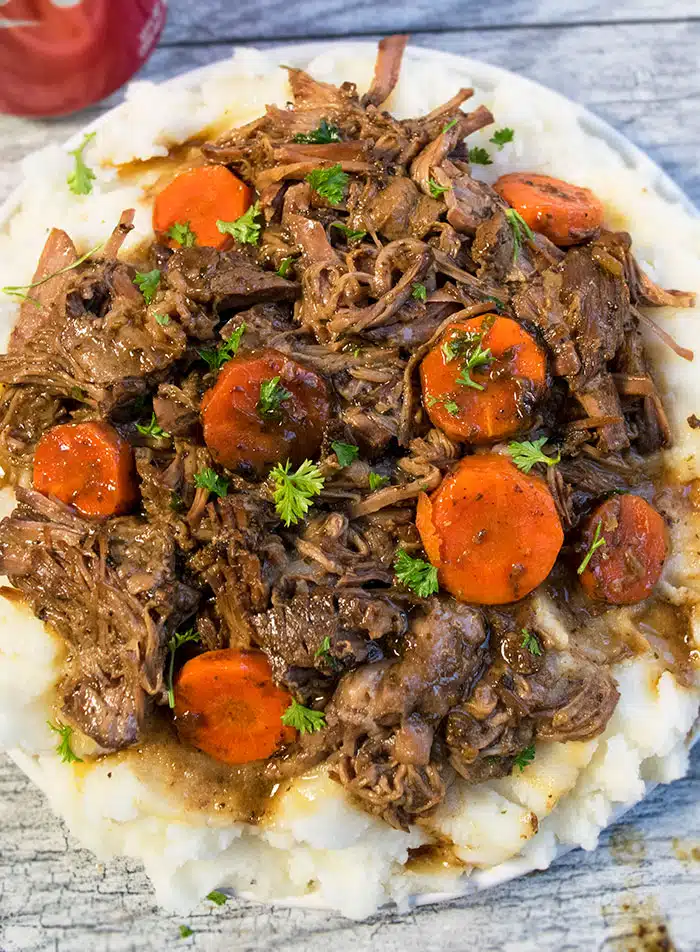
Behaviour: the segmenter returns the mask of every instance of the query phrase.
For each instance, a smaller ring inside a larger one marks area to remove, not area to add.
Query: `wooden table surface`
[[[180,947],[207,950],[290,950],[325,952],[414,949],[418,952],[532,952],[700,950],[700,865],[691,858],[700,854],[700,749],[696,749],[689,777],[655,793],[603,837],[597,853],[572,852],[552,869],[472,898],[402,916],[387,912],[360,924],[327,914],[230,902],[219,910],[207,902],[186,918],[165,916],[157,910],[140,865],[125,859],[98,866],[90,854],[78,848],[48,810],[44,799],[8,760],[0,758],[0,952],[126,952]],[[312,39],[375,36],[390,32],[411,32],[414,44],[475,56],[539,80],[591,108],[649,153],[700,204],[700,6],[697,0],[489,0],[413,0],[379,5],[373,0],[173,0],[162,43],[142,72],[145,78],[164,78],[223,57],[237,43],[263,45]],[[67,119],[39,122],[0,117],[0,201],[18,179],[14,162],[31,150],[62,139],[119,98]],[[189,941],[178,938],[181,922],[195,930]]]

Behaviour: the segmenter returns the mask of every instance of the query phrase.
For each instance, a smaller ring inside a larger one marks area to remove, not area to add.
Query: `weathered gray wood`
[[[87,851],[79,850],[47,809],[44,799],[8,760],[0,758],[0,952],[143,952],[175,947],[220,950],[339,952],[416,949],[427,952],[567,952],[665,948],[634,938],[641,924],[666,924],[679,952],[700,951],[700,865],[677,857],[700,844],[700,750],[696,751],[690,776],[669,788],[660,789],[605,838],[596,854],[571,853],[553,869],[465,901],[418,911],[407,918],[385,913],[359,925],[329,915],[232,903],[220,910],[204,904],[186,920],[160,915],[139,865],[123,859],[99,866]],[[630,0],[605,6],[594,0],[495,0],[491,3],[427,2],[381,5],[369,0],[305,0],[293,5],[275,0],[173,0],[165,41],[142,73],[157,80],[225,56],[227,43],[244,39],[336,35],[412,30],[417,44],[480,57],[535,78],[588,105],[650,153],[700,205],[700,133],[698,55],[700,35],[697,0]],[[99,111],[91,110],[76,117],[52,122],[32,122],[0,117],[0,201],[16,180],[15,160],[34,148],[64,139]],[[179,939],[178,925],[185,920],[196,934],[186,942]]]
[[[216,41],[230,41],[335,36],[393,32],[439,32],[505,26],[628,22],[690,18],[699,14],[697,0],[625,0],[605,5],[598,0],[497,0],[487,3],[470,0],[415,0],[409,3],[380,3],[375,0],[299,0],[291,5],[284,0],[226,0],[220,3],[173,3],[164,35],[165,43]]]

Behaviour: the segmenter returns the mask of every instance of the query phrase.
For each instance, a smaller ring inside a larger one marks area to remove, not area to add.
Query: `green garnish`
[[[513,141],[514,137],[514,130],[505,126],[504,128],[495,131],[493,136],[488,140],[497,146],[500,152],[504,145]]]
[[[484,390],[484,386],[475,381],[471,376],[471,371],[481,367],[487,367],[494,359],[489,348],[482,348],[480,340],[466,356],[459,375],[456,380],[457,384],[479,390]]]
[[[55,749],[56,753],[60,756],[63,763],[83,763],[83,760],[76,755],[72,750],[70,741],[73,733],[73,728],[67,725],[60,724],[54,724],[50,721],[46,722],[51,730],[59,735],[60,739]]]
[[[193,930],[189,926],[185,925],[180,925],[179,930],[180,938],[184,939],[189,937],[193,935]]]
[[[505,209],[506,218],[513,232],[514,248],[513,261],[516,261],[524,240],[524,236],[531,241],[535,237],[530,227],[518,212],[512,208]]]
[[[496,297],[492,296],[486,296],[485,300],[493,303],[494,307],[498,314],[503,314],[505,307],[504,302],[500,299]]]
[[[350,465],[359,455],[359,447],[355,445],[336,441],[332,441],[331,447],[337,458],[340,466],[344,468]]]
[[[31,300],[38,308],[40,303],[23,292],[42,285],[53,278],[76,268],[103,247],[103,243],[99,243],[81,256],[74,262],[54,272],[39,280],[23,286],[7,286],[0,288],[0,292],[10,296],[16,297],[22,300]]]
[[[290,399],[291,394],[280,382],[280,376],[276,376],[270,379],[262,381],[260,385],[260,393],[256,408],[258,413],[262,418],[273,419],[279,416],[281,405],[284,401]]]
[[[318,128],[307,134],[303,133],[296,133],[293,138],[293,142],[303,144],[324,144],[341,141],[339,128],[325,119],[321,119]]]
[[[223,497],[228,494],[229,480],[223,477],[218,476],[212,468],[207,467],[198,472],[194,477],[194,483],[196,487],[205,489],[219,497]]]
[[[451,398],[449,394],[443,394],[439,396],[432,396],[428,397],[427,403],[430,408],[438,404],[442,404],[447,412],[452,416],[457,416],[459,412],[459,405]]]
[[[538,637],[530,632],[527,628],[523,628],[522,630],[523,639],[521,643],[521,647],[525,648],[534,656],[542,656],[542,649]]]
[[[317,193],[328,200],[330,204],[336,205],[342,202],[350,178],[342,169],[341,163],[337,163],[329,168],[323,169],[315,169],[306,176],[306,180]]]
[[[534,761],[535,757],[535,746],[532,744],[522,750],[515,758],[513,766],[514,768],[519,767],[521,774],[526,767]]]
[[[193,247],[196,243],[196,234],[191,230],[189,221],[183,223],[179,222],[174,223],[167,231],[167,235],[174,241],[183,247]]]
[[[441,131],[441,134],[447,132],[457,124],[459,118],[454,118],[444,126]]]
[[[214,890],[207,895],[206,899],[214,903],[218,906],[222,906],[227,902],[229,897],[220,891]]]
[[[488,152],[485,148],[477,146],[470,148],[468,153],[469,161],[474,164],[489,165],[493,163]]]
[[[242,244],[246,243],[255,245],[259,241],[261,229],[261,224],[255,220],[260,214],[260,209],[259,202],[257,201],[247,209],[247,211],[236,220],[228,222],[219,219],[216,223],[218,231],[223,234],[231,235],[236,241]]]
[[[389,477],[384,476],[374,472],[369,472],[369,486],[371,491],[377,490],[388,484],[390,481]]]
[[[437,568],[422,559],[411,557],[405,549],[400,549],[394,563],[394,568],[397,579],[404,585],[420,597],[425,598],[439,591]]]
[[[94,172],[85,163],[83,157],[83,152],[89,142],[96,137],[96,132],[85,134],[81,145],[68,153],[74,157],[75,162],[73,171],[67,176],[67,183],[71,192],[77,195],[86,195],[91,193],[93,188],[92,182],[95,178]]]
[[[601,534],[602,520],[599,520],[596,526],[595,532],[590,546],[585,556],[577,570],[577,574],[581,575],[585,570],[590,562],[593,555],[597,550],[599,548],[606,545],[606,540]]]
[[[277,275],[282,278],[286,278],[291,268],[294,258],[293,256],[288,256],[283,258],[277,271]]]
[[[450,190],[450,186],[442,186],[437,183],[433,178],[430,178],[428,183],[431,196],[434,198],[438,198],[442,196],[444,192]]]
[[[133,282],[140,290],[147,305],[151,304],[159,285],[162,272],[158,269],[154,269],[148,272],[136,272]]]
[[[302,734],[318,732],[326,727],[326,719],[324,713],[306,707],[293,700],[281,717],[282,723],[297,730]]]
[[[330,652],[331,648],[330,636],[325,636],[319,648],[314,654],[314,658],[324,658],[324,660],[331,660]]]
[[[525,473],[529,473],[535,464],[542,463],[552,466],[560,462],[561,456],[559,451],[555,457],[545,455],[543,449],[547,442],[547,438],[543,437],[533,441],[510,442],[507,449],[516,466]]]
[[[340,222],[333,222],[330,226],[337,229],[343,233],[348,241],[349,242],[359,241],[367,235],[367,230],[354,230]]]
[[[287,527],[300,521],[306,514],[312,505],[311,500],[322,491],[325,480],[319,469],[312,461],[307,459],[298,468],[295,472],[290,472],[291,465],[289,460],[283,465],[278,463],[271,472],[270,477],[274,484],[273,497],[278,515]]]
[[[198,351],[199,356],[208,364],[210,370],[218,370],[220,367],[237,354],[241,341],[243,335],[246,329],[246,325],[244,321],[232,333],[229,338],[217,347],[203,349]]]
[[[147,437],[159,439],[166,439],[170,438],[171,434],[164,430],[158,425],[155,412],[152,413],[151,421],[146,425],[136,424],[136,428],[138,432]]]
[[[414,299],[422,301],[425,301],[427,297],[427,289],[425,285],[421,283],[415,283],[412,288],[411,296]]]
[[[175,656],[179,648],[185,643],[190,642],[197,641],[199,637],[198,633],[194,627],[182,633],[175,633],[168,641],[169,660],[166,678],[168,703],[171,709],[175,707],[174,688],[173,683]]]
[[[166,314],[167,315],[156,314],[155,319],[158,324],[162,326],[168,325],[170,322],[170,316]]]

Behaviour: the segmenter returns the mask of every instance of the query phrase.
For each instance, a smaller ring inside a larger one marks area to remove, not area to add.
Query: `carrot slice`
[[[534,404],[543,391],[546,383],[546,357],[543,350],[523,327],[512,319],[488,314],[450,324],[437,345],[425,357],[420,367],[423,401],[432,423],[456,440],[466,440],[472,443],[488,443],[508,437],[528,428]],[[477,343],[490,357],[464,374],[469,356]],[[460,378],[472,383],[459,383]]]
[[[430,498],[424,493],[418,499],[416,524],[426,551],[432,564],[437,567],[440,585],[461,601],[483,604],[502,604],[522,599],[545,579],[553,567],[563,541],[563,533],[553,499],[544,481],[520,471],[506,457],[496,454],[480,454],[464,458],[456,470],[446,477]]]
[[[33,487],[41,493],[53,495],[65,503],[74,505],[79,511],[88,516],[106,517],[126,513],[138,499],[132,448],[111,425],[99,422],[85,422],[74,424],[63,424],[54,427],[42,436],[35,451],[33,473]]]
[[[328,392],[324,381],[315,373],[280,352],[270,349],[254,354],[233,358],[224,365],[214,386],[205,393],[202,399],[202,418],[205,441],[214,459],[225,467],[261,475],[276,463],[289,459],[296,464],[314,456],[320,447],[330,414]],[[282,388],[286,394],[272,413],[260,411],[261,385],[279,377],[278,388]]]
[[[582,534],[582,551],[587,554],[595,547],[580,577],[582,586],[591,598],[619,605],[633,604],[646,598],[659,580],[667,553],[666,528],[662,516],[641,497],[631,494],[612,496],[597,507],[587,521]]]
[[[225,649],[206,652],[187,662],[180,671],[175,683],[175,713],[177,730],[183,740],[220,761],[230,764],[241,764],[269,757],[278,747],[295,739],[296,731],[282,723],[281,718],[293,698],[274,683],[267,657],[261,651],[243,651]]]
[[[219,231],[217,227],[217,220],[232,221],[243,215],[252,203],[252,190],[224,166],[214,165],[193,168],[179,173],[156,197],[153,210],[153,230],[175,248],[177,243],[165,237],[169,229],[176,223],[188,224],[195,236],[198,245],[221,248],[230,243],[230,236]]]
[[[532,230],[540,232],[557,245],[566,246],[578,243],[596,235],[604,222],[604,205],[592,191],[543,174],[517,172],[501,176],[494,185],[495,190],[519,213]]]

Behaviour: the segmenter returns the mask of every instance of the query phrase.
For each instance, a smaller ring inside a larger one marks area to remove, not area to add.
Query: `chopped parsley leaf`
[[[283,258],[281,262],[279,267],[276,272],[279,277],[286,279],[291,267],[294,260],[294,256],[288,256]]]
[[[298,468],[295,472],[290,472],[291,465],[289,460],[283,465],[278,463],[271,472],[270,477],[275,487],[273,491],[273,497],[278,515],[284,524],[288,527],[293,524],[297,524],[306,514],[312,505],[311,500],[322,491],[325,480],[319,469],[312,461],[307,459]]]
[[[442,196],[444,192],[450,190],[450,186],[444,186],[440,185],[432,178],[430,178],[428,183],[431,196],[436,199]]]
[[[534,235],[530,227],[518,212],[512,208],[507,208],[505,214],[513,233],[514,245],[513,261],[516,261],[523,243],[525,237],[530,240],[534,239]]]
[[[499,152],[503,148],[505,144],[512,142],[514,138],[514,129],[507,127],[495,131],[493,136],[488,140],[499,148]]]
[[[214,903],[218,906],[222,906],[227,902],[229,897],[222,892],[217,890],[214,890],[207,895],[206,899]]]
[[[189,221],[183,223],[179,222],[174,223],[167,231],[166,233],[171,239],[182,247],[193,247],[196,243],[196,234],[191,230]]]
[[[40,307],[40,303],[25,293],[26,291],[44,284],[53,278],[76,268],[102,248],[103,243],[99,243],[72,263],[38,280],[23,286],[5,286],[0,288],[0,292],[17,298],[21,300],[27,300]]]
[[[486,166],[492,164],[492,161],[488,152],[484,147],[475,146],[470,149],[468,154],[469,160],[472,164],[480,164]]]
[[[556,457],[546,456],[543,450],[547,442],[546,436],[533,441],[510,442],[507,449],[515,465],[526,474],[530,472],[534,465],[541,463],[552,466],[560,462],[561,456],[558,452]]]
[[[219,477],[211,467],[207,467],[198,472],[194,477],[194,483],[197,488],[205,489],[219,497],[223,497],[228,494],[229,480],[224,477]]]
[[[294,135],[293,142],[303,144],[324,144],[341,141],[339,128],[325,119],[321,119],[318,127],[310,133],[298,133]]]
[[[359,241],[367,235],[367,230],[354,230],[340,222],[332,222],[331,227],[335,228],[343,233],[348,241],[349,242]]]
[[[446,411],[452,416],[457,416],[459,413],[459,405],[451,398],[449,394],[446,393],[439,396],[429,396],[427,402],[429,407],[431,407],[442,404]]]
[[[168,325],[170,322],[170,316],[166,314],[167,315],[156,314],[155,319],[158,324],[162,326]]]
[[[306,707],[293,700],[281,717],[282,723],[297,730],[302,734],[309,733],[314,733],[319,731],[326,727],[326,719],[324,713],[320,711],[316,711]]]
[[[60,739],[55,749],[56,753],[60,756],[63,763],[81,763],[84,761],[76,755],[73,751],[70,743],[73,732],[73,728],[68,725],[60,724],[54,724],[50,721],[47,721],[49,728],[55,733],[59,735]]]
[[[95,178],[94,172],[85,163],[83,156],[84,150],[89,142],[95,138],[96,133],[94,131],[85,135],[81,144],[78,148],[69,152],[74,158],[74,168],[67,178],[67,183],[71,192],[77,195],[86,195],[91,193],[93,188],[92,182]]]
[[[194,934],[192,929],[188,926],[183,924],[179,926],[179,930],[180,938],[185,939],[192,936]]]
[[[198,351],[199,356],[208,364],[210,370],[217,370],[237,354],[241,341],[243,335],[246,329],[246,325],[243,321],[232,333],[229,338],[217,347],[203,349]]]
[[[455,117],[442,128],[441,135],[448,131],[456,125],[458,121],[458,117]]]
[[[136,272],[133,282],[140,290],[147,305],[150,305],[155,295],[159,285],[162,272],[158,269],[154,269],[148,272]]]
[[[535,746],[532,744],[522,750],[515,758],[513,768],[519,768],[521,773],[523,772],[526,767],[534,761],[535,757]]]
[[[317,193],[328,201],[332,205],[337,205],[343,200],[349,180],[347,173],[343,172],[341,164],[337,163],[329,168],[315,169],[306,176],[306,180]]]
[[[387,485],[390,481],[389,477],[384,476],[374,472],[370,472],[368,477],[370,490],[375,491]]]
[[[420,597],[425,598],[438,592],[439,588],[437,568],[422,559],[410,556],[406,550],[400,548],[394,563],[394,568],[397,579],[404,585]]]
[[[219,233],[231,235],[239,244],[258,244],[262,225],[256,219],[260,214],[259,202],[257,200],[245,213],[235,220],[229,221],[217,220],[216,224]]]
[[[472,371],[482,367],[486,368],[494,359],[489,348],[483,348],[480,339],[464,357],[460,373],[456,380],[457,384],[479,390],[484,390],[484,385],[480,384],[473,379],[471,375]]]
[[[350,465],[359,456],[359,447],[355,445],[337,441],[332,441],[331,447],[337,458],[340,466],[344,468]]]
[[[581,575],[588,566],[594,553],[601,547],[606,545],[606,540],[601,534],[602,524],[602,520],[599,520],[597,524],[591,544],[587,552],[577,570],[577,574]]]
[[[427,289],[425,285],[421,283],[415,283],[412,288],[411,294],[412,298],[417,300],[424,301],[427,299]]]
[[[160,426],[157,422],[155,412],[153,412],[150,422],[146,425],[136,424],[136,428],[138,432],[147,437],[158,439],[166,439],[170,438],[171,434],[164,430]]]
[[[169,639],[168,644],[169,658],[166,679],[168,703],[171,709],[175,707],[174,688],[173,684],[175,657],[178,649],[185,643],[199,641],[199,635],[195,628],[193,627],[182,633],[176,633]]]
[[[526,627],[521,630],[523,637],[521,644],[521,647],[525,648],[534,656],[542,656],[542,649],[538,637],[534,634],[530,632]]]
[[[503,314],[505,307],[504,302],[500,299],[496,297],[492,296],[487,296],[486,300],[493,303],[495,311],[499,314]]]
[[[256,408],[259,415],[265,419],[273,419],[279,416],[282,403],[290,398],[291,394],[280,382],[280,377],[279,375],[267,380],[262,381],[260,385],[260,393]]]

